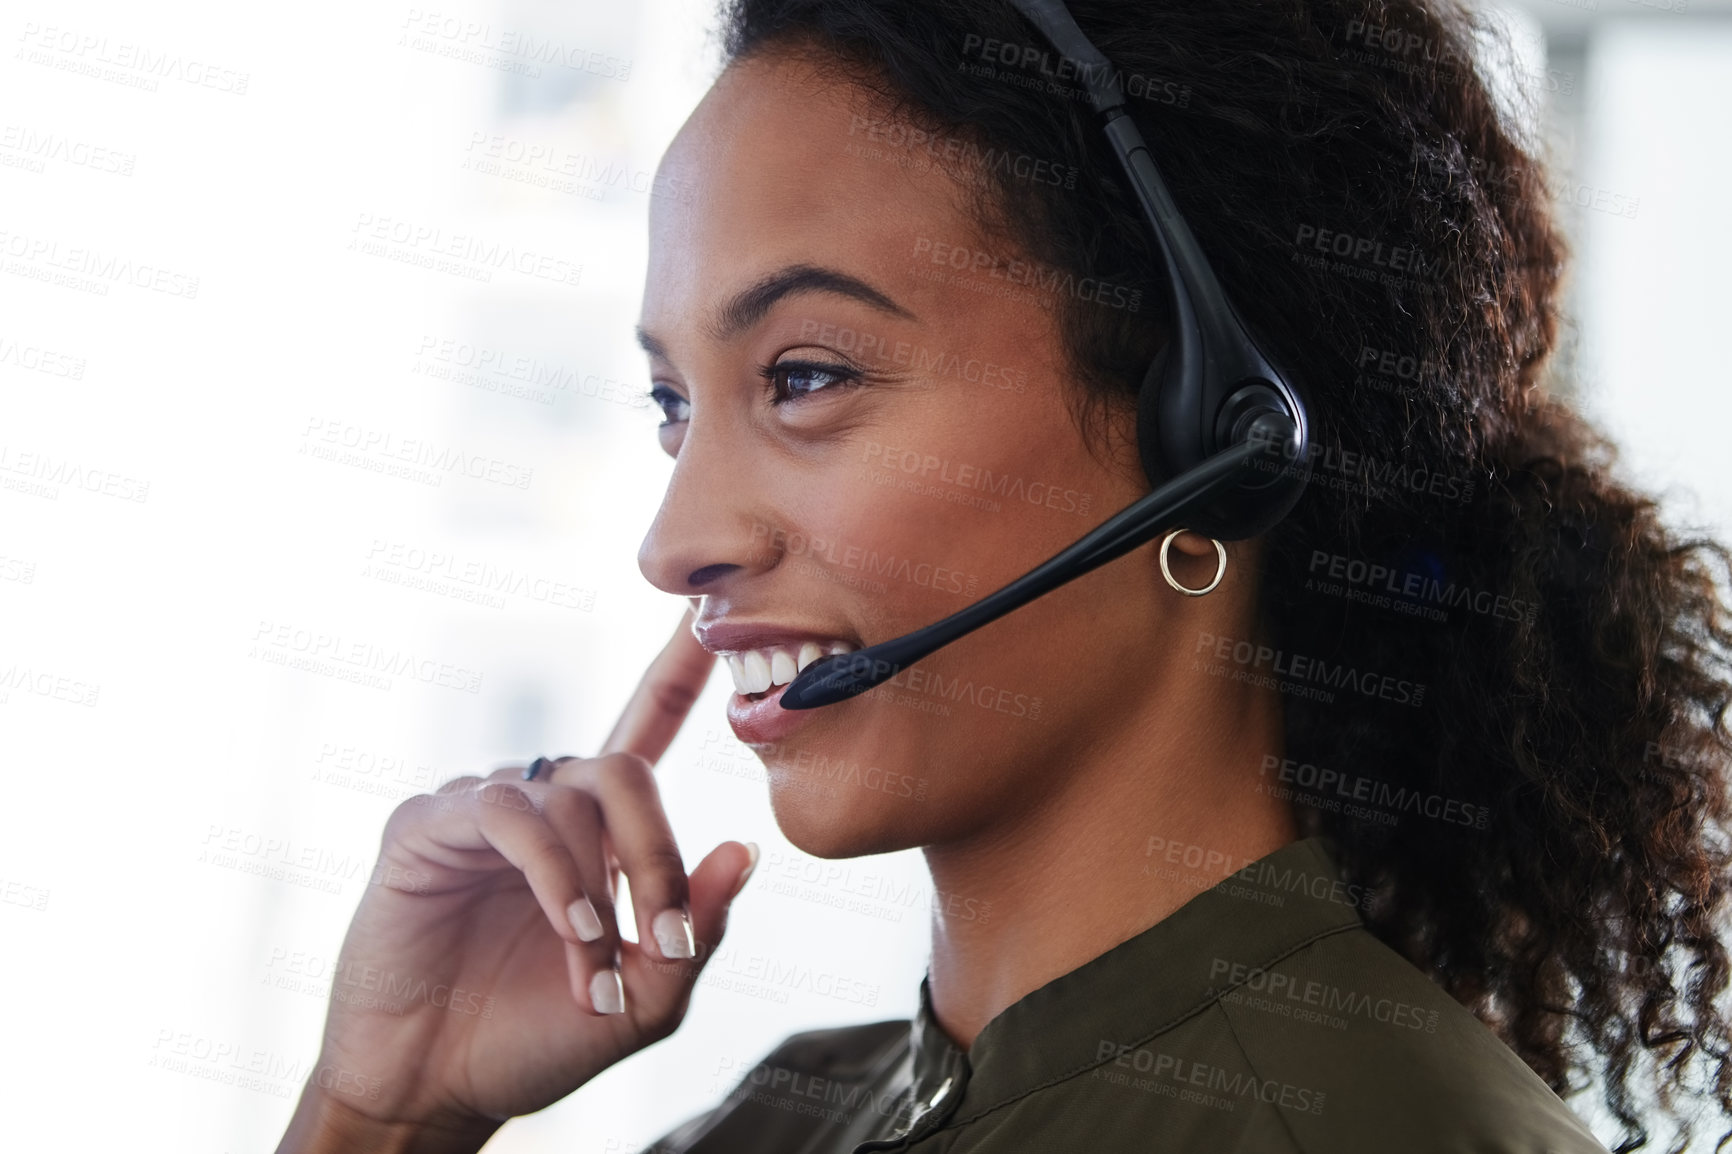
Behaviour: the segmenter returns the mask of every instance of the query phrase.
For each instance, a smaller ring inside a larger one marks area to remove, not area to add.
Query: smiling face
[[[659,588],[694,599],[705,645],[733,659],[748,690],[788,680],[804,654],[876,644],[946,617],[1034,567],[1148,491],[1137,466],[1088,445],[1073,419],[1055,298],[1004,241],[985,238],[969,216],[967,174],[946,141],[929,147],[827,68],[776,53],[735,63],[720,77],[669,148],[658,176],[692,195],[653,201],[641,336],[665,415],[659,437],[676,462],[663,504],[640,550],[640,569]],[[766,765],[776,819],[793,844],[820,857],[850,856],[960,839],[1032,808],[1068,782],[1067,767],[1145,718],[1169,668],[1188,656],[1197,631],[1175,630],[1152,547],[1142,547],[948,646],[861,697],[815,710],[791,711],[735,693],[729,719]],[[1206,562],[1173,555],[1179,580],[1202,586],[1215,568],[1211,545]]]

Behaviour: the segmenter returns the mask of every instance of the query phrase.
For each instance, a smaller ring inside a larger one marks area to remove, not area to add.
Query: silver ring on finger
[[[564,760],[565,756],[550,759],[544,756],[537,756],[523,772],[523,780],[528,781],[536,780],[541,773],[552,768],[559,760]]]

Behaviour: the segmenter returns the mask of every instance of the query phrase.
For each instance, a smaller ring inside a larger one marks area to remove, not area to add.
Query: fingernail
[[[742,890],[754,871],[759,859],[759,848],[757,844],[750,841],[746,843],[749,855],[748,863],[739,876],[729,900],[733,900]]]
[[[603,936],[605,930],[597,914],[589,900],[585,897],[581,897],[570,904],[567,909],[568,918],[578,936],[585,941],[594,941]]]
[[[616,969],[599,970],[591,979],[590,990],[594,1007],[599,1013],[606,1014],[623,1012],[623,986],[620,972]]]
[[[695,956],[695,943],[690,916],[682,909],[670,908],[656,915],[652,922],[652,929],[663,957],[668,959],[689,958]]]

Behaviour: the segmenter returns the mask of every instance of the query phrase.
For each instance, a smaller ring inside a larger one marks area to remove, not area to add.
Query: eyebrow
[[[775,271],[733,296],[718,312],[707,333],[714,339],[726,343],[763,319],[774,305],[785,297],[803,293],[826,293],[856,300],[886,314],[909,320],[917,320],[916,315],[902,307],[887,295],[861,279],[834,269],[797,263]],[[635,330],[639,346],[652,355],[668,359],[665,345],[639,325]]]

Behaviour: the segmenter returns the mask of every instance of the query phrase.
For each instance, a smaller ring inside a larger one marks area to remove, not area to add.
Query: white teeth
[[[808,640],[800,644],[797,650],[791,646],[777,646],[724,655],[737,692],[743,695],[761,694],[776,686],[785,685],[791,682],[814,661],[829,654],[844,654],[856,651],[855,647],[844,641],[819,642]]]
[[[803,672],[811,662],[824,655],[821,647],[815,641],[806,641],[801,645],[797,660],[797,672]]]
[[[752,650],[744,654],[744,671],[745,693],[761,693],[769,689],[772,683],[770,666],[762,651]]]

